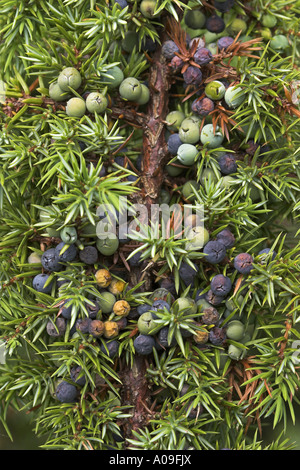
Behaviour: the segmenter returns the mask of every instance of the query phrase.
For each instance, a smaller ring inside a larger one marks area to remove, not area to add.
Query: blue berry
[[[234,266],[237,271],[243,274],[249,274],[253,267],[253,260],[252,256],[248,253],[241,253],[234,258]]]
[[[63,306],[62,305],[61,315],[66,319],[70,319],[71,317],[72,308],[72,304],[68,305],[70,306],[64,306],[69,303],[71,299],[67,299],[66,301],[65,299]]]
[[[168,147],[168,151],[173,155],[177,155],[177,151],[180,146],[182,145],[182,141],[181,140],[178,133],[174,133],[169,136],[167,143]]]
[[[174,336],[172,338],[171,343],[169,343],[168,338],[169,331],[169,327],[168,326],[164,326],[166,327],[161,328],[158,333],[157,336],[157,341],[159,345],[160,346],[164,349],[170,347],[175,346],[177,342]]]
[[[85,306],[88,312],[89,318],[94,319],[96,318],[98,311],[99,313],[100,307],[100,306],[98,302],[95,301],[94,300],[92,305],[87,303],[86,302]]]
[[[80,374],[82,370],[81,366],[74,366],[70,371],[70,377],[72,381],[81,386],[83,386],[84,385],[86,381],[86,378],[83,374],[79,379],[78,377]]]
[[[225,28],[225,23],[223,19],[220,16],[216,15],[212,15],[211,17],[207,18],[205,26],[208,31],[210,32],[217,33],[221,33]]]
[[[78,396],[78,392],[76,386],[71,384],[70,383],[66,381],[61,381],[63,382],[60,382],[56,389],[55,393],[56,397],[60,402],[65,403],[71,403],[76,401]]]
[[[198,98],[194,100],[191,107],[193,112],[197,113],[201,116],[206,116],[211,112],[214,110],[215,106],[214,101],[207,97],[205,97],[201,99]]]
[[[44,269],[48,271],[60,271],[63,267],[64,266],[59,263],[59,260],[55,250],[55,248],[50,248],[43,253],[41,257],[41,263]]]
[[[79,255],[80,261],[88,265],[92,265],[97,263],[98,259],[98,250],[93,246],[87,246],[82,250],[80,250]]]
[[[115,4],[116,2],[120,7],[122,9],[126,8],[128,5],[127,1],[125,0],[115,0]]]
[[[228,229],[223,229],[222,231],[217,234],[216,239],[224,244],[224,245],[227,249],[232,248],[235,244],[235,237],[232,232]]]
[[[202,81],[202,74],[201,70],[197,67],[193,66],[189,66],[183,74],[183,78],[186,84],[190,85],[191,84],[198,86]]]
[[[50,284],[46,286],[45,285],[49,278],[49,275],[47,274],[42,273],[37,275],[33,278],[33,287],[36,291],[47,294],[50,294],[52,290],[53,282],[50,282]]]
[[[101,352],[104,354],[109,356],[109,358],[112,358],[118,353],[120,344],[119,343],[117,340],[112,340],[108,341],[105,341],[103,345],[103,342],[100,347]]]
[[[227,336],[226,337],[226,332],[225,328],[220,327],[222,328],[215,326],[217,327],[212,328],[209,333],[209,340],[212,344],[216,346],[220,346],[224,344],[226,340]]]
[[[64,263],[73,261],[76,258],[77,254],[77,249],[75,245],[73,244],[71,244],[62,254],[61,252],[65,245],[66,245],[63,241],[56,246],[55,250],[58,257],[59,261]]]
[[[270,248],[265,248],[261,250],[260,250],[258,254],[259,255],[261,255],[261,258],[264,259],[265,259],[266,255],[269,255],[270,251],[272,254],[271,259],[274,260],[277,254],[275,251],[272,251],[272,253]]]
[[[158,299],[154,301],[151,307],[151,311],[155,311],[167,309],[169,312],[170,308],[170,304],[167,302],[161,299]]]
[[[179,49],[175,42],[171,40],[168,40],[164,42],[162,46],[162,54],[167,60],[171,60],[175,55],[176,51],[178,54],[179,50]]]
[[[179,269],[179,275],[180,277],[183,281],[186,286],[193,285],[196,278],[199,270],[197,266],[194,264],[195,269],[192,268],[188,263],[182,262]]]
[[[220,165],[220,170],[224,176],[225,175],[226,175],[234,173],[237,171],[237,164],[234,155],[230,153],[225,153],[218,159],[219,167]]]
[[[194,63],[195,61],[198,65],[202,66],[206,65],[212,61],[212,55],[211,51],[207,48],[203,47],[201,47],[197,49],[193,57]]]
[[[217,43],[219,50],[225,49],[226,50],[234,41],[235,40],[231,37],[229,36],[225,36],[221,38],[217,41]]]
[[[211,281],[210,286],[211,289],[214,294],[224,296],[228,295],[231,290],[232,286],[232,283],[230,278],[221,274],[216,274]]]
[[[48,322],[46,326],[46,330],[49,336],[56,337],[62,336],[64,333],[66,329],[66,322],[64,318],[60,317],[58,317],[55,322],[55,325],[50,319]]]
[[[221,304],[224,300],[224,296],[219,294],[214,293],[211,289],[206,293],[205,298],[205,300],[211,304],[212,305],[216,306]]]
[[[216,264],[220,262],[225,258],[226,254],[226,248],[222,242],[218,241],[209,241],[204,247],[202,252],[206,254],[205,259],[208,262],[212,264]]]
[[[137,312],[139,316],[151,310],[151,305],[145,304],[140,304],[142,305],[138,305],[137,310]]]
[[[234,6],[235,0],[228,0],[222,1],[214,0],[214,5],[217,10],[223,13],[225,13],[227,12]]]
[[[143,355],[148,355],[152,353],[153,349],[155,346],[155,340],[153,336],[141,334],[140,335],[136,337],[133,343],[136,353]]]

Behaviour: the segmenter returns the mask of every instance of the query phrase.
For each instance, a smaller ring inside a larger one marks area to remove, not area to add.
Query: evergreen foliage
[[[295,407],[299,404],[300,270],[298,232],[300,201],[300,111],[299,42],[300,2],[295,0],[203,1],[156,0],[153,13],[145,13],[140,0],[127,0],[125,7],[115,0],[0,0],[0,77],[5,85],[0,107],[0,337],[6,353],[0,367],[0,421],[11,438],[7,416],[10,409],[27,411],[36,435],[44,439],[43,449],[222,450],[285,450],[294,447],[285,434],[288,417],[295,421]],[[101,204],[115,209],[119,217],[135,204],[144,205],[149,213],[154,204],[203,207],[203,221],[209,240],[224,247],[224,257],[215,263],[196,229],[193,247],[187,244],[188,231],[176,239],[176,230],[184,219],[172,216],[170,224],[147,222],[138,226],[106,255],[97,228]],[[192,103],[205,97],[205,85],[215,80],[240,87],[234,98],[215,100],[213,111],[206,115],[192,111]],[[193,165],[183,165],[168,149],[168,136],[178,132],[180,138],[193,138],[195,129],[197,153]],[[155,347],[150,354],[140,353],[134,342],[140,333],[137,322],[142,307],[153,313]],[[84,103],[90,92],[97,92],[107,98],[107,107],[99,113],[85,110],[78,116],[66,111],[69,98],[78,98]],[[220,34],[203,27],[194,30],[185,23],[186,12],[200,9],[207,18],[216,14],[226,25]],[[62,97],[51,97],[51,86],[68,67],[80,72],[80,86],[69,87]],[[129,100],[119,92],[119,84],[130,76],[144,86],[145,101]],[[211,293],[210,282],[217,273],[231,278],[231,294],[219,299]],[[227,325],[240,320],[247,331],[241,340],[226,338]],[[218,160],[224,153],[235,156],[236,171],[226,176]],[[58,270],[44,269],[42,254],[53,247]],[[250,254],[253,268],[247,274],[237,267],[237,254]],[[87,264],[79,254],[88,246],[97,247],[97,263]],[[172,110],[190,119],[187,129],[166,120]],[[57,386],[65,380],[77,397],[59,400]],[[221,140],[204,142],[201,131],[208,124],[221,135]],[[202,66],[193,57],[204,37],[203,46],[212,52]],[[281,434],[269,444],[264,442],[264,425],[270,423]],[[222,231],[229,228],[235,243],[226,246]],[[218,48],[219,37],[232,36],[230,46]],[[48,279],[43,289],[35,288],[34,280]],[[247,29],[240,31],[235,19],[242,19]],[[217,311],[217,322],[203,319]],[[153,300],[165,301],[161,308],[154,309]]]

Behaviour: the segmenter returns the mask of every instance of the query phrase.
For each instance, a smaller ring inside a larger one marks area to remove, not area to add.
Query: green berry
[[[107,88],[113,89],[119,87],[122,82],[124,79],[124,74],[121,68],[117,66],[111,67],[113,68],[108,69],[106,73],[108,76],[103,77],[103,82],[109,87]]]
[[[57,82],[54,82],[50,84],[49,89],[49,95],[51,99],[58,102],[65,101],[70,98],[70,94],[67,93],[61,89]]]
[[[277,51],[282,51],[289,47],[289,43],[287,37],[283,35],[274,35],[270,43],[270,47],[276,50]]]
[[[155,10],[157,2],[156,0],[142,0],[140,4],[140,10],[143,16],[150,19],[157,17],[159,15],[154,13],[155,11]]]
[[[104,112],[107,107],[108,103],[107,99],[102,93],[98,92],[92,92],[91,94],[90,92],[86,99],[86,106],[88,111],[92,113],[96,112],[100,113]]]
[[[239,106],[244,100],[243,88],[235,86],[230,86],[228,89],[227,87],[224,97],[226,104],[231,108],[235,108]]]
[[[192,202],[196,197],[194,193],[193,188],[197,191],[199,188],[199,184],[198,182],[194,180],[189,180],[191,181],[187,181],[183,186],[181,191],[184,198]]]
[[[183,310],[186,315],[193,315],[197,313],[197,305],[194,299],[193,299],[189,297],[178,297],[173,304],[172,308],[177,310],[177,308],[179,312]]]
[[[191,166],[195,161],[195,159],[198,153],[198,149],[193,145],[191,144],[183,144],[179,146],[177,153],[177,159],[184,165]]]
[[[114,294],[110,293],[111,292],[103,291],[105,292],[101,292],[101,296],[97,301],[102,312],[102,313],[107,314],[111,313],[113,311],[113,307],[116,302],[116,298]]]
[[[70,226],[66,226],[60,231],[59,235],[62,241],[67,244],[72,244],[76,242],[77,238],[77,231],[75,227]]]
[[[166,165],[166,170],[169,176],[171,176],[175,177],[179,175],[183,172],[183,168],[175,166],[171,164],[170,165]],[[173,163],[178,163],[178,164],[180,163],[178,160]]]
[[[247,28],[247,24],[244,20],[239,18],[235,18],[232,22],[227,29],[228,29],[229,32],[235,36],[236,35],[241,31],[243,32],[240,34],[244,34],[246,32]]]
[[[119,241],[115,234],[112,233],[111,232],[107,238],[99,238],[96,243],[97,248],[100,253],[106,256],[110,256],[114,254],[117,250],[119,246]]]
[[[213,100],[220,100],[224,97],[226,89],[223,83],[219,81],[215,80],[207,84],[205,88],[205,93],[207,97]]]
[[[264,14],[262,17],[262,21],[261,19],[263,26],[264,26],[268,28],[272,28],[277,25],[277,20],[276,16],[269,14]]]
[[[73,117],[81,117],[85,114],[86,110],[86,106],[85,102],[82,98],[74,97],[69,100],[68,101],[66,105],[66,112],[68,116]]]
[[[138,100],[135,101],[140,105],[142,105],[147,104],[150,98],[150,91],[148,87],[144,84],[141,84],[141,90],[142,88],[141,94]]]
[[[70,87],[75,90],[77,90],[80,86],[82,82],[82,79],[79,71],[73,67],[68,67],[64,69],[63,69],[61,73],[59,74],[57,82],[60,88],[64,91],[69,91],[69,87]]]
[[[238,347],[232,344],[230,344],[228,348],[228,355],[231,359],[236,360],[240,360],[245,356],[246,352],[246,350]]]
[[[216,126],[215,132],[213,124],[206,124],[202,129],[200,137],[201,142],[204,146],[206,143],[208,148],[215,148],[219,147],[222,143],[224,139],[224,136],[219,127],[220,126]]]
[[[189,251],[194,251],[201,250],[206,243],[208,242],[210,237],[209,233],[205,227],[199,226],[197,226],[193,228],[188,232],[187,237],[190,241],[186,243],[186,249]]]
[[[137,101],[140,97],[142,92],[142,88],[140,83],[136,78],[132,77],[127,77],[129,78],[124,79],[120,85],[119,90],[120,96],[125,100],[133,101]]]
[[[135,48],[137,51],[139,44],[139,39],[138,34],[134,31],[128,31],[126,32],[121,44],[124,51],[128,53],[132,53],[132,50]]]
[[[178,130],[181,124],[185,118],[185,114],[183,112],[179,111],[175,110],[177,111],[171,111],[166,117],[166,124],[169,130],[174,131]]]
[[[214,171],[213,169],[209,168],[204,168],[200,176],[200,181],[203,186],[204,186],[206,181],[210,182],[215,183],[221,178],[221,173],[217,170]]]
[[[144,313],[138,318],[137,325],[138,329],[141,334],[149,335],[150,334],[151,336],[151,331],[156,325],[154,321],[154,319],[153,315],[150,311]]]
[[[238,320],[233,320],[228,323],[226,332],[227,338],[231,339],[238,342],[239,341],[243,338],[245,332],[245,328],[243,323]]]
[[[191,121],[190,123],[186,122],[186,119],[184,124],[182,123],[178,131],[180,140],[184,143],[194,144],[198,142],[199,142],[200,134],[200,128],[199,124]]]
[[[271,40],[273,35],[272,36],[272,31],[268,28],[263,28],[260,30],[260,34],[263,39],[267,41]]]
[[[206,17],[202,11],[198,10],[187,10],[184,17],[184,21],[186,25],[187,26],[192,29],[200,29],[204,27],[206,21]]]

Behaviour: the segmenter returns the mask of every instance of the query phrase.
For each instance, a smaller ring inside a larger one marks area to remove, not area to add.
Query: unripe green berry
[[[198,153],[198,150],[194,145],[190,144],[183,144],[179,146],[177,153],[177,158],[181,163],[185,165],[190,166],[195,162],[195,159]]]
[[[107,70],[106,74],[110,76],[107,76],[103,77],[103,81],[109,88],[113,89],[119,87],[120,85],[124,79],[124,74],[121,68],[117,66],[115,66]]]
[[[70,98],[70,94],[65,91],[61,89],[57,82],[54,82],[49,85],[49,95],[51,99],[58,102],[65,101]]]
[[[276,16],[269,14],[264,14],[262,17],[262,22],[263,26],[264,26],[268,28],[272,28],[277,25],[277,20]]]
[[[117,250],[119,246],[119,241],[115,234],[111,233],[110,232],[110,236],[106,238],[102,239],[102,238],[98,239],[96,243],[97,248],[100,253],[106,256],[110,256],[114,254]]]
[[[104,112],[107,107],[108,103],[107,99],[102,93],[98,92],[92,92],[87,96],[86,101],[86,106],[88,111],[92,113],[96,112],[100,113]]]
[[[184,124],[182,123],[178,131],[180,140],[184,143],[194,144],[198,142],[199,142],[200,134],[200,128],[199,124],[192,122]]]
[[[206,124],[202,129],[200,137],[201,142],[204,146],[206,143],[208,148],[215,148],[219,147],[222,143],[224,139],[224,136],[219,127],[220,126],[216,126],[215,131],[213,124]]]
[[[226,104],[231,108],[235,108],[239,106],[243,101],[244,99],[243,90],[241,87],[231,86],[226,89],[226,91],[224,97]]]
[[[204,27],[206,19],[206,17],[202,11],[198,10],[187,10],[184,17],[184,21],[187,26],[192,29],[200,29]]]
[[[155,10],[157,2],[156,0],[142,0],[140,4],[140,10],[143,16],[150,19],[157,17],[159,15],[154,13],[155,11]]]
[[[243,337],[245,332],[245,328],[243,323],[238,320],[233,320],[228,323],[226,332],[227,338],[231,339],[235,341],[240,341]]]
[[[67,244],[72,244],[76,242],[77,240],[77,231],[75,227],[70,226],[66,226],[61,230],[59,235],[62,241]]]
[[[80,86],[82,82],[82,79],[79,71],[73,67],[68,67],[64,69],[63,69],[61,73],[59,74],[57,82],[60,88],[64,91],[69,91],[69,87],[70,87],[75,90],[77,90]]]
[[[270,47],[276,50],[276,51],[280,51],[285,50],[288,46],[289,48],[289,43],[287,37],[281,34],[277,35],[275,35],[272,39],[270,43]]]
[[[190,251],[194,251],[202,249],[204,245],[208,242],[210,237],[209,233],[205,227],[197,226],[189,231],[187,237],[190,241],[186,243],[186,249]]]
[[[166,117],[166,121],[168,129],[174,131],[178,130],[181,124],[185,118],[185,114],[183,112],[179,111],[175,110],[177,111],[170,111]]]
[[[119,90],[120,96],[125,100],[133,101],[137,101],[140,97],[142,92],[142,88],[140,83],[136,78],[132,77],[127,77],[129,78],[124,79],[120,85]]]
[[[228,355],[231,359],[236,360],[242,360],[246,353],[246,350],[238,347],[232,344],[230,344],[228,348]]]
[[[142,105],[147,104],[150,98],[150,91],[148,87],[144,84],[141,84],[141,90],[142,88],[141,94],[138,100],[135,101],[140,105]]]
[[[86,106],[85,102],[82,98],[74,97],[69,100],[68,101],[66,107],[66,112],[68,116],[73,117],[81,117],[85,114],[86,110]]]
[[[226,89],[223,83],[217,80],[214,80],[206,85],[205,89],[205,93],[207,97],[213,100],[220,100],[224,97]]]
[[[236,35],[241,31],[243,32],[240,34],[244,34],[246,32],[247,28],[247,24],[244,20],[239,18],[235,18],[232,22],[228,28],[229,32],[233,35],[235,36]]]

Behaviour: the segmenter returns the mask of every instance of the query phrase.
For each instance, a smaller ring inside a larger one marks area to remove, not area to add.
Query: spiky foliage
[[[186,11],[201,9],[207,17],[216,12],[213,1],[158,0],[152,19],[142,13],[139,0],[130,0],[123,10],[114,0],[0,1],[0,72],[5,85],[5,100],[1,93],[0,165],[0,314],[1,350],[7,353],[0,366],[0,420],[10,438],[9,411],[25,410],[31,418],[34,432],[44,440],[43,449],[89,450],[94,449],[183,450],[190,449],[285,450],[293,447],[284,434],[289,415],[294,421],[299,398],[299,245],[297,238],[300,205],[299,102],[299,1],[239,1],[227,12],[216,11],[224,20],[227,30],[214,36],[205,29],[192,31],[185,23]],[[165,202],[180,209],[166,225],[149,223],[138,226],[127,239],[125,235],[112,255],[102,254],[97,231],[100,204],[113,208],[121,219],[124,210],[142,205],[149,215],[154,204]],[[178,165],[166,142],[174,131],[166,121],[167,113],[176,109],[197,120],[200,130],[209,123],[221,129],[225,140],[214,149],[198,140],[196,160],[192,166]],[[209,263],[202,248],[188,249],[185,236],[176,237],[186,203],[194,210],[203,207],[203,223],[211,241],[229,227],[235,239],[220,263]],[[80,88],[69,90],[72,96],[85,99],[92,90],[106,95],[108,105],[103,113],[89,112],[78,118],[66,114],[66,102],[50,98],[50,86],[65,67],[74,67],[82,76]],[[221,98],[206,118],[191,111],[193,100],[205,97],[204,86],[215,79],[241,88],[239,105],[232,110]],[[148,305],[152,309],[155,298],[171,302],[156,311],[152,333],[156,346],[146,357],[138,353],[134,343],[139,334],[137,307]],[[199,41],[190,46],[188,40],[195,37],[214,41],[228,33],[237,17],[246,21],[247,31],[233,33],[233,43],[225,50],[216,49],[210,62],[202,66],[193,60]],[[77,257],[51,273],[41,266],[40,258],[47,249],[56,248],[68,230],[75,230]],[[208,303],[211,279],[218,273],[231,278],[231,294],[216,307],[220,318],[217,325],[204,322],[203,298]],[[133,77],[148,87],[150,98],[146,105],[124,100],[117,88],[109,86],[116,66],[122,70],[124,78]],[[116,336],[96,336],[92,330],[85,332],[75,324],[86,319],[97,302],[102,306],[96,317],[118,328]],[[109,293],[129,304],[131,314],[125,322],[119,310],[103,313],[107,271],[117,284]],[[249,334],[241,339],[218,337],[232,320],[241,320]],[[63,380],[76,387],[78,394],[75,402],[58,403],[57,387]],[[284,50],[275,50],[262,23],[266,14],[273,25],[270,36],[284,35],[288,42]],[[246,275],[234,268],[235,255],[245,252],[253,257],[252,271]],[[226,178],[219,159],[225,153],[234,155],[237,170]],[[183,74],[191,65],[202,71],[202,82],[184,84]],[[163,43],[172,40],[176,47],[177,70],[163,54]],[[50,291],[38,292],[32,281],[41,272],[49,274]],[[281,433],[270,443],[265,442],[264,425],[270,423]],[[71,313],[60,336],[57,320],[62,318],[63,305],[71,306]],[[188,298],[195,310],[171,306],[176,297]],[[97,248],[97,260],[87,264],[83,255],[85,247]],[[118,342],[118,352],[109,356],[109,338]],[[167,331],[167,346],[156,339],[161,331]],[[183,194],[185,182],[199,183]],[[80,371],[76,383],[70,378],[75,368]],[[260,256],[261,248],[271,248],[270,254]],[[239,357],[228,354],[231,347],[239,351]],[[174,177],[168,165],[181,172]]]

